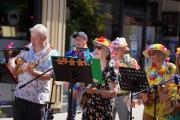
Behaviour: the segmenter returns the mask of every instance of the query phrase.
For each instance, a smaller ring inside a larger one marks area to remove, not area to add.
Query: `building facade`
[[[35,25],[36,24],[40,23],[44,25],[48,28],[49,36],[48,40],[49,40],[52,46],[58,50],[59,50],[60,55],[64,55],[65,41],[65,34],[66,12],[66,0],[0,0],[0,58],[1,64],[5,64],[3,50],[6,46],[12,42],[14,44],[13,47],[21,47],[27,45],[30,41],[30,36],[29,29]],[[2,83],[0,79],[0,109],[2,105],[2,107],[9,106],[13,100],[13,91],[15,87],[15,84],[12,84]],[[53,87],[54,92],[53,95],[53,102],[56,102],[55,103],[52,108],[59,109],[61,108],[63,90],[62,82],[56,81],[54,86]],[[1,76],[4,76],[2,71],[0,71],[0,78],[2,78]],[[8,79],[10,78],[5,77]]]
[[[180,44],[180,1],[178,0],[140,0],[136,1],[132,0],[112,0],[114,1],[106,0],[98,0],[102,3],[107,5],[106,6],[103,10],[112,14],[112,20],[109,20],[107,25],[106,26],[105,36],[112,40],[116,38],[117,36],[122,37],[126,37],[127,40],[130,48],[132,56],[135,57],[142,66],[144,65],[144,58],[142,54],[142,52],[147,46],[148,45],[152,43],[161,43],[168,47],[171,51],[172,55],[171,56],[171,61],[175,62],[174,61],[174,56],[175,50]]]

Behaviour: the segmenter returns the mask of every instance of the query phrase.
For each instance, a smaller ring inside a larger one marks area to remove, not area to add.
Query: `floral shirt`
[[[19,87],[24,84],[33,79],[34,77],[30,74],[26,72],[22,72],[22,73],[18,75],[18,83],[15,90],[15,93],[14,93],[16,97],[20,98],[36,103],[43,104],[48,101],[49,101],[50,93],[50,80],[42,80],[38,79],[30,83],[24,87],[20,89]],[[50,52],[47,52],[48,48],[46,47],[41,51],[39,53],[35,53],[32,47],[32,45],[29,45],[29,51],[24,51],[20,53],[17,57],[18,58],[20,58],[26,61],[27,62],[37,62],[41,60],[39,59],[44,59],[34,68],[37,69],[39,71],[44,72],[52,68],[51,56],[57,56],[58,54],[57,50],[51,49]]]
[[[112,120],[113,104],[113,98],[103,98],[101,95],[97,94],[92,94],[89,101],[88,100],[87,108],[84,112],[83,116],[83,120],[99,120],[97,119],[106,120]],[[116,69],[112,61],[108,63],[104,69],[102,74],[103,78],[103,83],[100,85],[96,84],[95,87],[99,90],[110,90],[108,82],[115,82],[113,83],[118,84],[119,76],[120,78],[118,70]]]

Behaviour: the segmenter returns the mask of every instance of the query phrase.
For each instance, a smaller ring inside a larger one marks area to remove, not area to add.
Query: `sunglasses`
[[[94,46],[94,48],[99,50],[103,48],[99,46]]]

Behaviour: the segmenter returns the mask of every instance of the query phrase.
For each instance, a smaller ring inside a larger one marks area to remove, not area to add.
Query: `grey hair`
[[[47,38],[48,34],[48,30],[47,29],[44,25],[40,24],[36,24],[33,28],[30,28],[30,32],[33,33],[31,32],[39,33],[43,38]]]
[[[103,48],[105,52],[106,56],[105,56],[107,61],[109,61],[111,58],[111,53],[109,48],[105,46],[103,46]]]

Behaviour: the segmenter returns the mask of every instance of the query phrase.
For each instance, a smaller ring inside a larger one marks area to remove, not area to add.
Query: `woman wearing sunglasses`
[[[115,67],[113,63],[115,63],[111,60],[111,55],[110,51],[108,47],[110,44],[110,43],[106,38],[102,37],[98,38],[96,38],[94,42],[94,58],[99,59],[100,59],[101,68],[102,74],[103,82],[100,86],[99,84],[89,85],[86,92],[90,95],[90,98],[87,104],[87,108],[83,111],[83,120],[98,120],[96,119],[105,120],[112,120],[113,104],[114,97],[116,96],[117,92],[119,75],[118,71]]]

